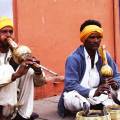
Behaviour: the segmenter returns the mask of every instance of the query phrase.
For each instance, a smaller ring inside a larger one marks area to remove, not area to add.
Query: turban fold
[[[0,17],[0,29],[1,29],[7,26],[13,27],[13,23],[12,20],[7,17],[3,16],[4,17]]]
[[[102,37],[103,35],[103,29],[96,25],[89,25],[85,27],[82,31],[81,33],[80,31],[80,39],[84,44],[84,42],[89,36],[90,35],[93,33],[97,33],[96,32],[100,34]]]

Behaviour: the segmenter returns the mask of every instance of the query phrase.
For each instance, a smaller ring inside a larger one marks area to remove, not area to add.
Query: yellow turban
[[[0,17],[0,29],[1,29],[7,26],[13,27],[13,23],[12,20],[7,17],[3,16],[4,17]]]
[[[80,39],[84,44],[84,42],[89,36],[90,35],[93,33],[97,33],[96,32],[100,34],[102,37],[103,35],[103,29],[96,25],[89,25],[85,27],[82,31],[81,33],[80,31]]]

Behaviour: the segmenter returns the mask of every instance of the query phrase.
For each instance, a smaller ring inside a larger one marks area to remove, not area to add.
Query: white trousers
[[[89,107],[90,105],[90,104],[86,98],[82,96],[76,91],[71,91],[69,92],[64,92],[64,104],[65,108],[73,112],[81,110],[83,107],[83,103],[86,102]]]
[[[16,81],[18,85],[19,92],[18,93],[18,103],[22,104],[23,105],[19,108],[18,112],[21,116],[25,118],[29,118],[33,111],[33,107],[34,95],[34,90],[33,75],[33,70],[30,68],[27,73],[27,74],[23,76],[17,80]]]
[[[115,104],[113,100],[108,98],[108,95],[106,95],[102,94],[102,95],[98,97],[88,98],[87,99],[78,93],[78,92],[74,90],[69,92],[64,92],[64,104],[65,108],[73,112],[76,112],[83,109],[83,103],[86,102],[86,103],[90,108],[90,104],[95,105],[101,103],[106,106],[112,105],[116,105]],[[120,99],[120,89],[118,92],[118,99]]]

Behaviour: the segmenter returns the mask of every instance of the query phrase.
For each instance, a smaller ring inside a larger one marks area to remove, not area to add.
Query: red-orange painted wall
[[[96,19],[100,20],[103,26],[104,32],[104,37],[102,42],[106,45],[108,50],[109,50],[113,57],[115,57],[115,46],[114,19],[114,7],[113,0],[59,0],[21,0],[23,1],[17,0],[13,0],[14,5],[14,11],[15,25],[17,29],[17,36],[19,43],[25,44],[29,46],[32,50],[34,55],[40,59],[41,63],[42,64],[47,67],[60,74],[64,74],[64,65],[66,57],[70,54],[73,49],[80,45],[79,37],[79,29],[80,25],[84,20],[89,19]]]
[[[20,44],[24,44],[29,46],[32,50],[33,51],[33,55],[39,58],[41,62],[41,64],[50,69],[60,74],[60,75],[64,75],[64,66],[66,58],[73,50],[81,44],[79,38],[80,33],[79,32],[80,25],[87,19],[98,19],[102,23],[104,31],[104,37],[102,43],[103,45],[104,43],[111,54],[113,58],[115,58],[120,68],[120,61],[119,63],[120,53],[120,49],[119,44],[120,46],[119,25],[119,15],[118,10],[119,12],[118,0],[13,0],[14,16],[15,29],[16,35],[16,39]],[[45,86],[43,86],[40,92],[37,88],[37,95],[41,94],[41,96],[44,92],[44,96],[45,98],[50,90],[51,89],[45,90]],[[54,84],[52,88],[52,89],[55,88]],[[50,93],[52,95],[56,93]],[[42,90],[43,93],[40,93]]]

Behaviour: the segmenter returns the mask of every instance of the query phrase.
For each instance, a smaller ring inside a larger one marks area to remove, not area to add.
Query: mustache
[[[99,43],[91,43],[88,45],[95,46],[99,46]]]

